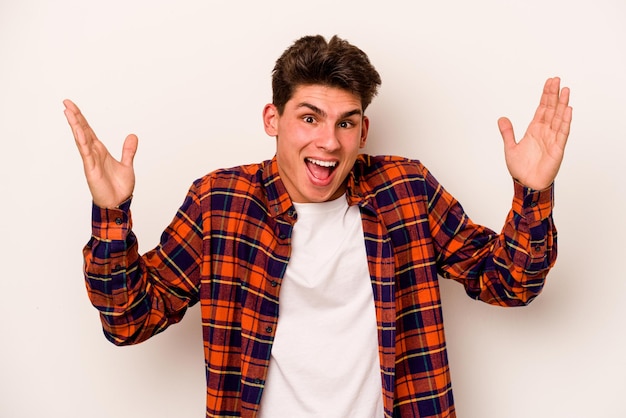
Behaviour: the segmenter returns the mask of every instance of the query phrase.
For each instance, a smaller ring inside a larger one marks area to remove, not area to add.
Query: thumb
[[[121,159],[121,163],[126,166],[132,166],[133,162],[138,146],[138,140],[137,135],[131,134],[126,137],[124,142],[123,147]]]
[[[502,117],[498,119],[498,127],[506,148],[513,146],[516,144],[514,132],[512,124],[510,120],[506,117]]]

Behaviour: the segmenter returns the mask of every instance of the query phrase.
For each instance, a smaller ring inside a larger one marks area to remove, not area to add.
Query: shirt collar
[[[349,206],[350,205],[355,205],[364,206],[367,202],[366,195],[367,191],[365,185],[364,176],[366,168],[369,164],[369,156],[365,154],[358,155],[353,168],[349,174],[348,179],[346,193]]]
[[[293,210],[293,207],[291,199],[283,182],[280,178],[276,156],[270,160],[266,161],[263,164],[262,183],[267,195],[269,212],[271,217],[276,217]]]

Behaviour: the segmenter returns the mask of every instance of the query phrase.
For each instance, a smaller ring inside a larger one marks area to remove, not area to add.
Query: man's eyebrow
[[[360,117],[363,113],[361,109],[353,109],[355,110],[348,111],[341,115],[341,118],[347,118],[354,115],[359,115]]]
[[[325,111],[318,107],[312,104],[306,102],[302,102],[296,107],[300,108],[304,107],[321,116],[325,117],[328,115]]]
[[[324,117],[328,116],[326,112],[322,109],[314,105],[307,102],[302,102],[297,106],[298,108],[305,107],[309,109],[313,112],[323,117]],[[362,115],[362,110],[360,109],[355,109],[346,112],[341,115],[340,114],[340,118],[346,118],[355,115]]]

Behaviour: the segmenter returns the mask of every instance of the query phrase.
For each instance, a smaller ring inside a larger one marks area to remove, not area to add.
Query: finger
[[[96,154],[98,151],[96,150],[98,140],[93,131],[82,114],[79,108],[71,101],[66,99],[63,102],[66,108],[64,113],[72,130],[76,145],[83,161],[84,167],[87,173],[92,170],[97,164],[96,159],[98,158]]]
[[[93,132],[90,128],[86,120],[77,106],[71,101],[67,99],[63,102],[66,107],[64,112],[67,119],[74,133],[75,138],[77,141],[80,139],[88,140],[87,134],[93,134]],[[82,140],[81,143],[85,143]]]
[[[77,118],[76,114],[74,112],[71,108],[67,108],[64,112],[72,131],[75,142],[82,156],[85,156],[89,154],[89,149],[86,138],[84,130]]]
[[[95,160],[92,151],[93,140],[85,132],[84,125],[80,123],[78,116],[76,115],[81,113],[80,112],[74,103],[67,100],[64,103],[66,107],[64,113],[74,136],[74,141],[82,159],[85,170],[89,171],[95,166]]]
[[[516,145],[516,142],[513,127],[511,122],[507,117],[502,117],[498,119],[498,127],[503,140],[505,148],[509,148]]]
[[[560,129],[560,125],[564,119],[564,114],[569,105],[570,92],[569,88],[565,87],[561,90],[559,97],[553,120],[551,122],[551,127],[554,131],[558,131]]]
[[[553,77],[548,87],[547,102],[545,121],[551,121],[557,108],[559,100],[560,84],[560,77]]]
[[[551,124],[559,101],[560,77],[554,77],[546,80],[542,94],[541,100],[535,116],[534,120],[539,122]]]
[[[78,107],[71,101],[71,100],[67,99],[63,101],[66,107],[66,111],[70,111],[74,116],[75,124],[80,127],[83,131],[85,135],[85,140],[92,140],[97,139],[95,133]]]
[[[75,113],[79,111],[77,106],[74,102],[69,99],[66,99],[62,101],[65,106],[67,110],[68,109]]]
[[[565,148],[570,131],[573,110],[571,106],[567,106],[563,114],[561,123],[557,131],[556,138],[557,143],[561,148]]]
[[[559,92],[561,89],[561,79],[558,77],[551,78],[548,86],[548,90],[547,99],[548,99],[547,108],[550,109],[555,110],[559,102]]]
[[[64,114],[68,117],[68,121],[70,125],[78,127],[82,127],[87,124],[85,119],[80,110],[73,102],[68,99],[62,101],[66,108]],[[71,118],[67,116],[71,114]]]
[[[138,145],[138,139],[136,135],[130,133],[126,138],[124,142],[123,147],[121,159],[121,163],[126,166],[132,166],[134,158],[135,157]]]
[[[65,107],[64,113],[69,124],[73,131],[79,126],[79,124],[76,115],[79,111],[75,104],[69,100],[63,100]]]

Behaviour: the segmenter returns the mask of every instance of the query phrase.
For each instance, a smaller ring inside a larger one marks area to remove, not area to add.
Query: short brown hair
[[[286,49],[276,62],[272,75],[273,103],[281,114],[287,101],[291,98],[297,86],[319,84],[346,90],[360,97],[363,111],[367,108],[376,94],[381,81],[380,76],[371,63],[367,55],[360,49],[335,35],[327,42],[321,34],[313,36],[305,36],[295,41],[293,45]]]

